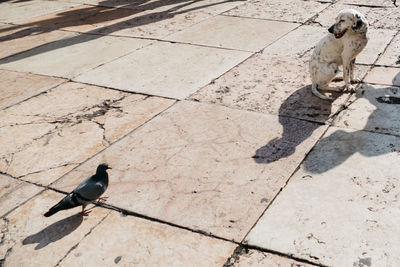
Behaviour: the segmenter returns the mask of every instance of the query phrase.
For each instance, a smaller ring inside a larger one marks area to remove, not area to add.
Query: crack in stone
[[[60,266],[60,263],[75,249],[79,246],[80,242],[82,242],[87,236],[91,234],[94,229],[99,225],[108,217],[111,212],[110,210],[102,219],[89,230],[90,231],[86,233],[78,243],[71,247],[71,249],[59,260],[55,266]]]
[[[0,244],[1,246],[5,245],[6,239],[6,235],[9,231],[9,220],[6,217],[0,218],[4,221],[5,225],[5,226],[1,231]],[[12,251],[13,248],[16,243],[16,241],[12,239],[9,239],[10,243],[13,242],[13,244],[7,250],[3,258],[1,259],[0,260],[0,266],[3,266],[6,261],[7,258]]]

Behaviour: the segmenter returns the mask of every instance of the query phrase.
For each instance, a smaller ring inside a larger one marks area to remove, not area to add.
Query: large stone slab
[[[265,53],[256,55],[246,61],[219,78],[209,85],[203,88],[191,96],[191,99],[212,103],[216,103],[231,107],[248,110],[272,114],[287,116],[321,122],[328,122],[333,114],[339,110],[348,97],[348,93],[335,93],[333,97],[337,97],[335,101],[324,101],[315,96],[311,92],[311,82],[308,71],[308,58],[300,58],[277,56],[271,56]],[[357,66],[356,69],[357,76],[363,77],[362,73],[366,72],[366,68]]]
[[[57,29],[61,29],[70,31],[85,32],[106,26],[107,25],[119,22],[133,15],[140,13],[140,10],[129,9],[113,8],[98,7],[90,5],[81,5],[68,9],[27,20],[21,21],[20,24],[31,27],[38,27],[44,29],[49,29],[53,30]]]
[[[384,52],[390,41],[392,40],[396,33],[396,31],[390,30],[374,29],[370,29],[368,32],[369,39],[367,45],[363,50],[356,58],[356,63],[363,64],[373,64],[380,54]]]
[[[258,222],[246,239],[249,244],[302,258],[317,263],[330,266],[396,266],[400,260],[400,250],[397,245],[400,241],[400,232],[396,218],[400,216],[398,205],[400,174],[397,167],[400,163],[400,139],[397,137],[361,131],[346,130],[332,127],[308,156],[301,168],[295,175]]]
[[[382,56],[378,59],[377,64],[380,65],[391,66],[400,67],[400,60],[399,56],[400,46],[400,34],[398,34],[392,41],[387,48]]]
[[[14,0],[10,1],[7,1],[0,3],[0,21],[2,22],[13,23],[39,16],[61,10],[67,9],[77,5],[76,3],[69,3],[66,1],[47,1],[37,0],[23,1]]]
[[[203,47],[181,44],[176,44],[161,42],[157,42],[131,54],[97,68],[74,79],[77,81],[121,89],[129,91],[161,96],[172,98],[183,99],[207,84],[233,67],[238,64],[251,54],[246,52]]]
[[[0,258],[2,258],[2,266],[6,267],[11,266],[54,266],[98,224],[110,211],[100,208],[93,209],[89,216],[83,219],[81,215],[77,214],[80,208],[73,209],[60,212],[46,219],[43,215],[47,210],[66,195],[48,191],[43,192],[6,216],[0,219],[0,227],[2,235],[2,244],[0,247]]]
[[[129,53],[150,43],[150,41],[137,39],[84,34],[76,34],[75,36],[64,39],[38,47],[29,51],[1,60],[0,61],[0,68],[25,72],[29,72],[46,75],[53,76],[70,78],[89,70],[97,66]]]
[[[340,113],[334,124],[341,127],[347,127],[360,130],[366,129],[364,130],[389,134],[400,135],[400,113],[399,109],[400,99],[400,87],[395,87],[380,85],[364,85],[362,89],[359,90],[352,100],[354,102],[344,111]]]
[[[197,266],[222,266],[235,248],[235,244],[212,238],[185,230],[158,223],[129,216],[124,216],[117,212],[111,212],[111,214],[68,254],[68,256],[60,262],[60,266],[111,266],[116,264],[124,266],[132,266],[136,265],[149,266],[190,266],[194,264]]]
[[[94,30],[93,32],[98,34],[146,38],[161,39],[168,35],[179,31],[196,24],[213,16],[211,14],[203,12],[181,12],[177,11],[165,12],[143,11],[126,18],[117,23]]]
[[[111,144],[171,105],[175,101],[120,92],[103,88],[75,83],[66,83],[46,93],[14,106],[0,112],[0,134],[2,138],[0,145],[0,171],[27,180],[46,185],[55,180],[75,166]]]
[[[21,181],[14,179],[0,173],[0,217],[4,216],[4,215],[17,207],[21,204],[41,191],[43,188]]]
[[[242,4],[246,1],[244,0],[232,0],[227,1],[221,0],[217,1],[213,0],[191,1],[169,0],[158,1],[158,0],[139,1],[121,0],[106,0],[108,1],[100,0],[69,0],[70,2],[77,3],[95,5],[107,7],[115,7],[133,9],[145,11],[153,11],[154,13],[165,12],[171,12],[178,11],[181,13],[186,13],[194,11],[204,12],[209,14],[216,15],[226,11]]]
[[[229,15],[255,18],[277,20],[291,22],[298,22],[303,23],[321,11],[329,5],[329,3],[323,3],[315,1],[287,0],[271,0],[267,1],[257,0],[250,0],[244,4],[233,9],[223,14]]]
[[[64,82],[64,79],[48,77],[37,75],[17,72],[2,70],[0,70],[1,89],[0,102],[0,109],[3,109],[7,107],[11,106],[35,95],[50,89]]]
[[[52,185],[60,190],[68,191],[74,187],[96,167],[99,162],[107,162],[113,168],[110,172],[110,184],[107,191],[108,203],[118,207],[194,229],[212,233],[219,236],[240,241],[301,161],[327,127],[312,123],[291,119],[273,116],[235,110],[219,106],[185,101],[181,101],[157,117],[93,158]],[[280,123],[303,129],[298,132],[287,131]]]
[[[341,2],[345,4],[349,4],[362,6],[375,7],[393,7],[393,0],[342,0]]]
[[[292,23],[278,22],[255,19],[224,16],[217,16],[175,34],[170,35],[165,39],[174,41],[211,46],[257,52],[275,41],[295,28],[299,26],[299,24]]]
[[[370,28],[372,28],[398,30],[398,22],[400,18],[400,9],[396,9],[394,6],[390,7],[376,7],[372,8],[369,6],[357,6],[345,4],[339,2],[330,6],[320,13],[319,14],[315,21],[321,24],[326,27],[331,26],[335,21],[336,16],[341,10],[346,9],[355,9],[363,14],[370,23]],[[394,11],[388,16],[386,16],[388,13]],[[376,24],[372,22],[377,21]]]
[[[375,67],[370,71],[366,77],[365,81],[369,83],[389,85],[400,86],[400,68],[380,67]]]
[[[70,32],[62,31],[48,31],[44,29],[34,28],[25,27],[16,25],[2,25],[0,28],[0,59],[26,51],[42,45],[56,41],[61,39],[71,37],[76,35]]]
[[[269,253],[256,250],[252,249],[248,250],[242,249],[236,257],[230,259],[229,266],[242,267],[256,266],[275,267],[311,267],[312,265],[304,263],[288,258]]]

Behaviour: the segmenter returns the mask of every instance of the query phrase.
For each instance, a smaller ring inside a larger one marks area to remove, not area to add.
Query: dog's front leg
[[[352,64],[352,59],[348,58],[343,58],[343,77],[345,84],[345,90],[354,91],[354,87],[355,86],[351,85],[351,78],[353,74],[353,71],[351,66]]]
[[[361,81],[358,77],[354,77],[355,60],[355,58],[351,60],[350,67],[350,82],[353,83],[359,83]]]

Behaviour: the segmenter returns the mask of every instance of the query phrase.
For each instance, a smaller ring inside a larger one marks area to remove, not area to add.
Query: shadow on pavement
[[[332,102],[322,100],[312,95],[310,85],[300,88],[289,96],[280,107],[279,112],[279,121],[283,128],[282,136],[271,140],[265,145],[257,150],[253,158],[258,163],[269,163],[288,157],[294,153],[297,146],[312,135],[315,130],[328,119],[331,113]],[[293,117],[305,119],[303,120],[294,119]],[[318,123],[312,123],[308,121],[318,121]]]
[[[368,116],[368,120],[363,130],[349,132],[342,130],[338,130],[320,140],[316,147],[310,152],[304,163],[304,167],[308,172],[320,174],[330,170],[345,162],[348,158],[357,153],[367,157],[373,157],[398,151],[399,147],[399,141],[385,144],[378,136],[370,133],[373,132],[389,134],[394,130],[400,131],[400,126],[395,125],[400,117],[400,88],[389,86],[380,88],[376,88],[365,84],[357,94],[356,102],[362,99],[366,99],[376,107]],[[359,113],[365,110],[358,110]]]
[[[83,220],[83,216],[80,214],[76,214],[71,216],[54,223],[37,233],[27,237],[22,241],[23,245],[33,244],[38,243],[34,250],[38,250],[45,247],[49,244],[57,241],[72,233],[74,231],[79,227]]]
[[[114,8],[110,8],[95,6],[89,6],[85,8],[67,10],[59,12],[55,18],[47,19],[0,29],[0,32],[22,29],[11,34],[0,37],[0,42],[22,38],[29,35],[36,34],[40,34],[63,28],[97,24],[142,13],[146,11],[166,5],[182,3],[165,11],[159,12],[147,13],[125,20],[88,31],[83,33],[92,34],[90,38],[84,35],[80,35],[36,47],[24,52],[19,52],[13,55],[7,56],[5,61],[1,62],[2,64],[16,61],[39,54],[88,41],[88,39],[92,40],[105,36],[98,33],[110,34],[114,32],[130,28],[138,27],[168,19],[178,15],[229,2],[244,1],[242,0],[227,0],[181,10],[185,7],[200,1],[192,0],[193,1],[182,0],[164,1],[160,0],[143,5],[149,0],[146,1],[134,1],[129,3],[130,6],[137,4],[138,8]],[[114,2],[110,0],[98,3],[100,5]]]

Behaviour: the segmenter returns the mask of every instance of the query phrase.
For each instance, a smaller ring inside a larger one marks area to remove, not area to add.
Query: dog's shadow
[[[283,128],[281,137],[272,139],[265,145],[256,150],[255,154],[253,157],[257,163],[271,163],[290,156],[295,152],[297,146],[310,137],[317,128],[318,128],[331,117],[332,102],[319,99],[311,93],[311,85],[307,85],[297,90],[288,97],[281,105],[279,111],[279,121]],[[337,97],[340,93],[334,93]]]
[[[23,245],[33,244],[38,243],[38,244],[35,248],[36,251],[45,247],[49,244],[57,241],[72,233],[74,231],[80,226],[83,220],[83,216],[80,214],[76,214],[56,222],[45,228],[39,232],[35,234],[29,236],[25,238],[22,242]]]

